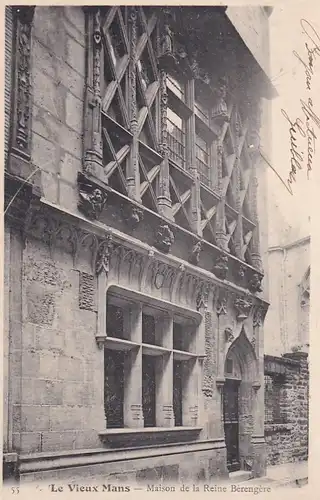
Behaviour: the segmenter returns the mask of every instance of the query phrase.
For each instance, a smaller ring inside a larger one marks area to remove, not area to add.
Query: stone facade
[[[259,132],[259,102],[267,96],[268,78],[262,73],[249,50],[239,54],[257,76],[249,84],[246,73],[239,88],[235,84],[238,69],[231,60],[227,66],[238,102],[249,88],[251,102],[240,112],[251,123],[244,128],[237,105],[225,95],[224,79],[218,81],[201,59],[201,38],[197,55],[172,35],[183,18],[180,9],[167,10],[144,8],[23,7],[7,10],[13,20],[14,53],[7,56],[14,64],[10,111],[12,134],[6,168],[5,355],[4,399],[5,403],[4,442],[5,475],[15,470],[22,480],[102,476],[108,480],[145,481],[207,480],[228,475],[230,446],[224,434],[224,381],[230,378],[225,360],[232,359],[239,368],[237,375],[240,398],[238,421],[239,450],[235,461],[240,468],[250,467],[255,477],[265,474],[263,359],[264,346],[263,323],[268,306],[261,287],[263,275],[259,242],[263,229],[258,224],[256,155],[249,153],[245,135]],[[178,165],[170,147],[167,116],[169,105],[186,120],[185,169]],[[223,26],[226,32],[232,28],[233,43],[239,47],[240,38],[223,9],[213,8],[201,12],[207,26]],[[110,400],[112,376],[108,371],[107,354],[113,359],[123,356],[122,393]],[[180,102],[166,83],[171,70],[176,75],[181,70],[186,83],[187,102]],[[197,95],[209,95],[215,104],[208,122],[195,113]],[[144,321],[153,324],[154,339],[145,341]],[[211,146],[199,159],[199,136]],[[182,387],[176,387],[172,370],[182,370]],[[119,312],[121,319],[114,325],[108,307]],[[156,396],[147,384],[151,378],[156,387]],[[194,39],[198,37],[200,25],[194,27]],[[161,40],[160,33],[165,26],[167,35]],[[144,400],[146,391],[150,396],[150,404]],[[265,11],[259,12],[267,26]],[[211,177],[204,176],[204,164]],[[220,48],[215,57],[223,56]]]

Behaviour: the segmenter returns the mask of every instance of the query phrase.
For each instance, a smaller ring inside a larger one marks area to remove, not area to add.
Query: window
[[[167,123],[168,141],[169,157],[177,164],[183,168],[185,168],[185,127],[184,120],[171,109],[169,107],[167,110]]]
[[[176,79],[170,75],[170,76],[167,77],[167,88],[171,90],[177,97],[183,101],[185,100],[185,95],[184,84]]]
[[[198,380],[197,370],[198,356],[196,352],[198,326],[190,311],[186,309],[183,315],[177,315],[156,304],[151,306],[143,300],[137,300],[109,292],[107,299],[107,339],[105,345],[105,408],[107,428],[194,426],[195,422],[192,410],[197,404],[193,391],[187,391],[190,386],[194,387],[193,377]],[[162,301],[151,299],[157,303]]]
[[[156,427],[156,375],[155,362],[153,357],[146,355],[142,355],[142,389],[143,407],[144,427]]]
[[[210,185],[210,174],[209,149],[207,144],[205,140],[198,135],[196,135],[196,156],[197,168],[200,175],[200,181],[207,185]]]
[[[199,101],[195,101],[194,106],[195,114],[208,125],[209,125],[209,112]]]
[[[107,418],[107,422],[108,428],[119,428],[123,427],[124,420],[123,419],[124,381],[124,353],[107,349],[105,351],[105,410]]]

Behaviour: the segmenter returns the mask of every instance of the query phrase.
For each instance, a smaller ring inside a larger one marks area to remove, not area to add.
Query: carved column
[[[251,257],[253,266],[257,268],[261,272],[263,271],[262,266],[262,260],[260,252],[260,245],[259,224],[259,220],[257,210],[258,181],[256,171],[256,167],[254,164],[253,169],[251,185],[251,200],[252,214],[253,222],[255,223],[255,227],[253,231],[252,238]]]
[[[251,101],[249,109],[249,131],[248,135],[250,146],[251,146],[250,153],[252,164],[252,173],[250,187],[250,201],[252,217],[255,226],[252,237],[251,244],[252,265],[262,272],[262,261],[260,251],[260,245],[258,209],[258,189],[257,166],[261,160],[261,156],[259,151],[260,145],[260,137],[261,115],[260,100],[255,96]]]
[[[131,331],[131,340],[140,345],[129,351],[125,358],[124,371],[124,426],[130,428],[143,427],[144,425],[142,402],[142,348],[141,344],[142,340],[142,308],[141,304],[133,305],[126,311],[124,321],[125,328]]]
[[[238,258],[242,259],[244,258],[243,251],[243,237],[242,214],[241,198],[240,187],[241,182],[240,161],[240,151],[239,147],[240,131],[240,125],[238,119],[238,114],[236,111],[236,122],[235,126],[236,130],[236,138],[235,136],[236,145],[235,149],[236,157],[234,168],[235,192],[236,205],[236,209],[238,213],[237,220],[237,224],[235,229],[234,238],[236,254]]]
[[[17,6],[13,8],[14,39],[13,44],[14,62],[12,91],[12,105],[10,153],[9,162],[9,171],[24,178],[28,177],[30,173],[31,121],[32,112],[31,93],[31,38],[32,24],[35,6]]]
[[[200,236],[202,236],[201,223],[201,216],[200,205],[201,201],[200,196],[200,175],[197,170],[195,144],[195,116],[193,112],[187,122],[186,146],[187,156],[187,167],[193,177],[193,183],[191,193],[191,219],[194,232]],[[194,80],[190,80],[187,85],[187,90],[186,94],[187,100],[187,104],[190,109],[194,109]]]
[[[218,178],[218,189],[221,199],[218,203],[217,209],[216,224],[216,240],[217,244],[221,249],[228,250],[227,239],[226,241],[225,218],[225,198],[223,181],[222,174],[223,150],[222,144],[218,144],[217,149],[217,156]]]
[[[96,176],[102,180],[104,180],[103,164],[102,159],[102,135],[101,112],[101,55],[102,43],[100,17],[100,8],[96,7],[85,7],[86,18],[87,38],[87,57],[86,80],[85,113],[84,140],[84,162],[83,167],[85,172],[89,173]]]
[[[171,205],[169,171],[168,146],[167,143],[167,102],[168,100],[166,82],[166,73],[164,69],[160,69],[160,124],[161,128],[160,135],[160,152],[163,157],[163,163],[162,161],[159,177],[159,189],[157,198],[158,200],[159,210],[161,214],[170,219],[173,219]]]
[[[129,15],[130,29],[130,53],[129,76],[129,88],[130,86],[129,96],[130,108],[129,106],[130,120],[130,128],[133,136],[132,140],[130,160],[127,164],[127,180],[129,196],[141,202],[140,191],[139,160],[138,129],[138,120],[137,113],[138,115],[136,93],[136,55],[137,33],[137,14],[136,7],[130,7]]]

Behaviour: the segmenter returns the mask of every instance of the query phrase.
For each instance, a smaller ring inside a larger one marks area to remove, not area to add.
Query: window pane
[[[123,313],[122,309],[111,304],[107,304],[107,335],[111,337],[124,338],[123,325]]]
[[[167,87],[178,97],[182,100],[184,100],[184,87],[183,83],[180,82],[170,75],[170,76],[167,77]]]
[[[209,149],[207,144],[205,140],[200,137],[201,136],[196,135],[196,154],[197,168],[200,175],[200,179],[204,184],[209,185],[210,181],[209,168]]]
[[[183,378],[182,373],[182,362],[178,361],[173,361],[173,406],[175,421],[175,426],[182,426],[182,394],[183,396],[182,382]]]
[[[107,422],[107,428],[122,428],[124,424],[123,417],[124,389],[124,353],[122,352],[105,349],[105,411]]]
[[[180,117],[172,110],[169,107],[167,110],[167,120],[168,142],[169,155],[171,159],[179,165],[184,168],[185,162],[185,142],[184,123],[181,117]]]
[[[172,109],[168,108],[167,109],[167,117],[169,122],[167,128],[168,126],[168,132],[170,133],[174,133],[175,127],[176,127],[182,131],[183,123],[182,118],[175,113]]]
[[[144,427],[152,427],[156,426],[156,386],[155,367],[154,358],[150,356],[144,355],[142,357],[142,391],[143,407],[144,423]]]
[[[142,316],[142,339],[143,343],[151,344],[155,344],[155,320],[153,316],[144,314]]]
[[[177,350],[185,350],[185,346],[183,340],[183,329],[182,325],[174,322],[173,325],[173,348]]]
[[[199,118],[201,118],[204,122],[208,124],[209,122],[209,114],[207,109],[198,102],[195,102],[194,107],[195,105],[195,112]]]

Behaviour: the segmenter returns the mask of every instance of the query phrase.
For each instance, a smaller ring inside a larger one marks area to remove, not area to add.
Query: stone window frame
[[[114,285],[109,285],[106,294],[106,299],[109,304],[122,308],[123,312],[124,333],[121,338],[107,335],[104,345],[105,349],[125,352],[126,361],[123,402],[123,424],[119,426],[108,427],[108,419],[106,414],[106,430],[100,433],[102,437],[113,440],[127,434],[136,435],[150,433],[164,433],[174,435],[185,434],[189,436],[199,432],[202,428],[198,425],[199,409],[201,402],[202,359],[203,355],[201,351],[201,314],[153,297]],[[156,405],[155,426],[145,427],[143,417],[142,378],[142,359],[144,355],[156,360]],[[182,402],[182,425],[175,425],[174,413],[173,378],[173,367],[174,361],[183,362],[186,376],[183,386]],[[147,344],[142,341],[142,313],[156,315],[156,328],[157,344]],[[189,347],[184,350],[174,349],[173,342],[173,326],[175,322],[189,329]],[[142,380],[139,385],[136,380]]]

